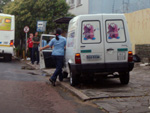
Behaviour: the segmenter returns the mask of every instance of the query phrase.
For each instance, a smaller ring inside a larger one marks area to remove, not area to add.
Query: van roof
[[[124,16],[124,14],[85,14],[83,15],[79,15],[73,18],[73,20],[72,18],[70,22],[74,22],[78,20],[78,19],[82,17],[86,17],[99,16],[106,16],[104,15],[111,16]]]

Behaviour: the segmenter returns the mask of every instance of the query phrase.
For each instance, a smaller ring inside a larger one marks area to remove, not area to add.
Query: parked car
[[[41,51],[40,52],[40,67],[41,69],[46,68],[55,68],[55,63],[52,56],[51,57],[52,49],[53,48],[48,48],[46,49],[45,49]],[[55,35],[43,34],[42,33],[40,40],[40,47],[46,46],[51,40],[53,38],[55,38]],[[47,44],[45,44],[46,41]]]
[[[128,84],[130,76],[129,72],[133,69],[134,65],[131,44],[128,29],[126,20],[124,15],[122,14],[91,14],[89,15],[82,15],[74,17],[69,23],[68,34],[67,39],[67,43],[65,55],[65,63],[63,70],[64,74],[69,74],[70,78],[70,83],[73,87],[79,83],[81,75],[83,76],[84,75],[88,76],[89,75],[93,75],[97,73],[101,73],[100,74],[99,76],[105,73],[106,78],[110,73],[115,76],[120,78],[121,85],[122,84]],[[118,76],[116,76],[116,73],[118,73]]]

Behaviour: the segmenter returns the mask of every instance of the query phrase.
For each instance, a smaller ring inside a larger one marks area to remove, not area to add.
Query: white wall
[[[150,0],[81,0],[82,4],[81,6],[77,6],[76,3],[77,5],[77,0],[74,0],[75,3],[73,7],[71,8],[70,8],[69,12],[76,15],[84,14],[88,14],[105,13],[129,13],[139,10],[143,9],[150,8]],[[72,0],[66,0],[67,3]]]
[[[129,13],[139,10],[143,9],[150,8],[150,0],[89,0],[89,14],[104,13]]]
[[[89,0],[81,0],[81,5],[77,6],[77,0],[74,0],[74,4],[69,10],[69,12],[75,15],[88,14],[89,12]],[[69,0],[66,0],[67,3],[69,3]]]

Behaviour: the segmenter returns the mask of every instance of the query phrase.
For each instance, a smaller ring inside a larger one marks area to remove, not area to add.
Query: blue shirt
[[[46,40],[42,40],[42,47],[45,47],[47,44]]]
[[[52,53],[52,55],[59,56],[64,56],[64,48],[66,45],[66,38],[60,35],[58,36],[59,38],[59,40],[56,40],[56,38],[54,38],[50,41],[48,45],[51,47],[54,46]]]

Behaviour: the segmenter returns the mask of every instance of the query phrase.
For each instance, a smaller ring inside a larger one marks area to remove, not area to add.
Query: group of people
[[[56,69],[52,76],[49,79],[49,81],[53,84],[51,85],[55,86],[55,81],[56,83],[57,76],[59,76],[59,81],[63,81],[62,69],[63,65],[64,57],[64,50],[66,46],[66,38],[61,35],[62,33],[62,31],[59,27],[56,31],[55,35],[57,36],[54,38],[45,46],[40,47],[40,52],[41,51],[44,49],[49,48],[49,47],[53,48],[52,55],[55,61],[56,65]],[[31,63],[34,64],[34,61],[37,60],[37,65],[39,62],[39,51],[38,51],[39,49],[38,49],[40,41],[40,38],[38,36],[38,32],[36,32],[34,37],[32,33],[30,33],[30,39],[29,37],[28,41],[29,39],[28,44],[30,44],[30,40],[32,44],[33,42],[33,46],[30,46],[28,45],[30,53],[31,56],[32,54],[31,59]],[[36,54],[36,60],[35,57],[35,52]],[[31,48],[33,49],[30,49]]]
[[[39,51],[38,46],[39,48],[40,39],[38,35],[38,31],[37,33],[36,31],[34,36],[32,32],[31,34],[30,32],[29,37],[27,41],[27,51],[28,49],[30,56],[31,62],[33,65],[36,60],[37,62],[36,63],[38,66],[39,62]]]

